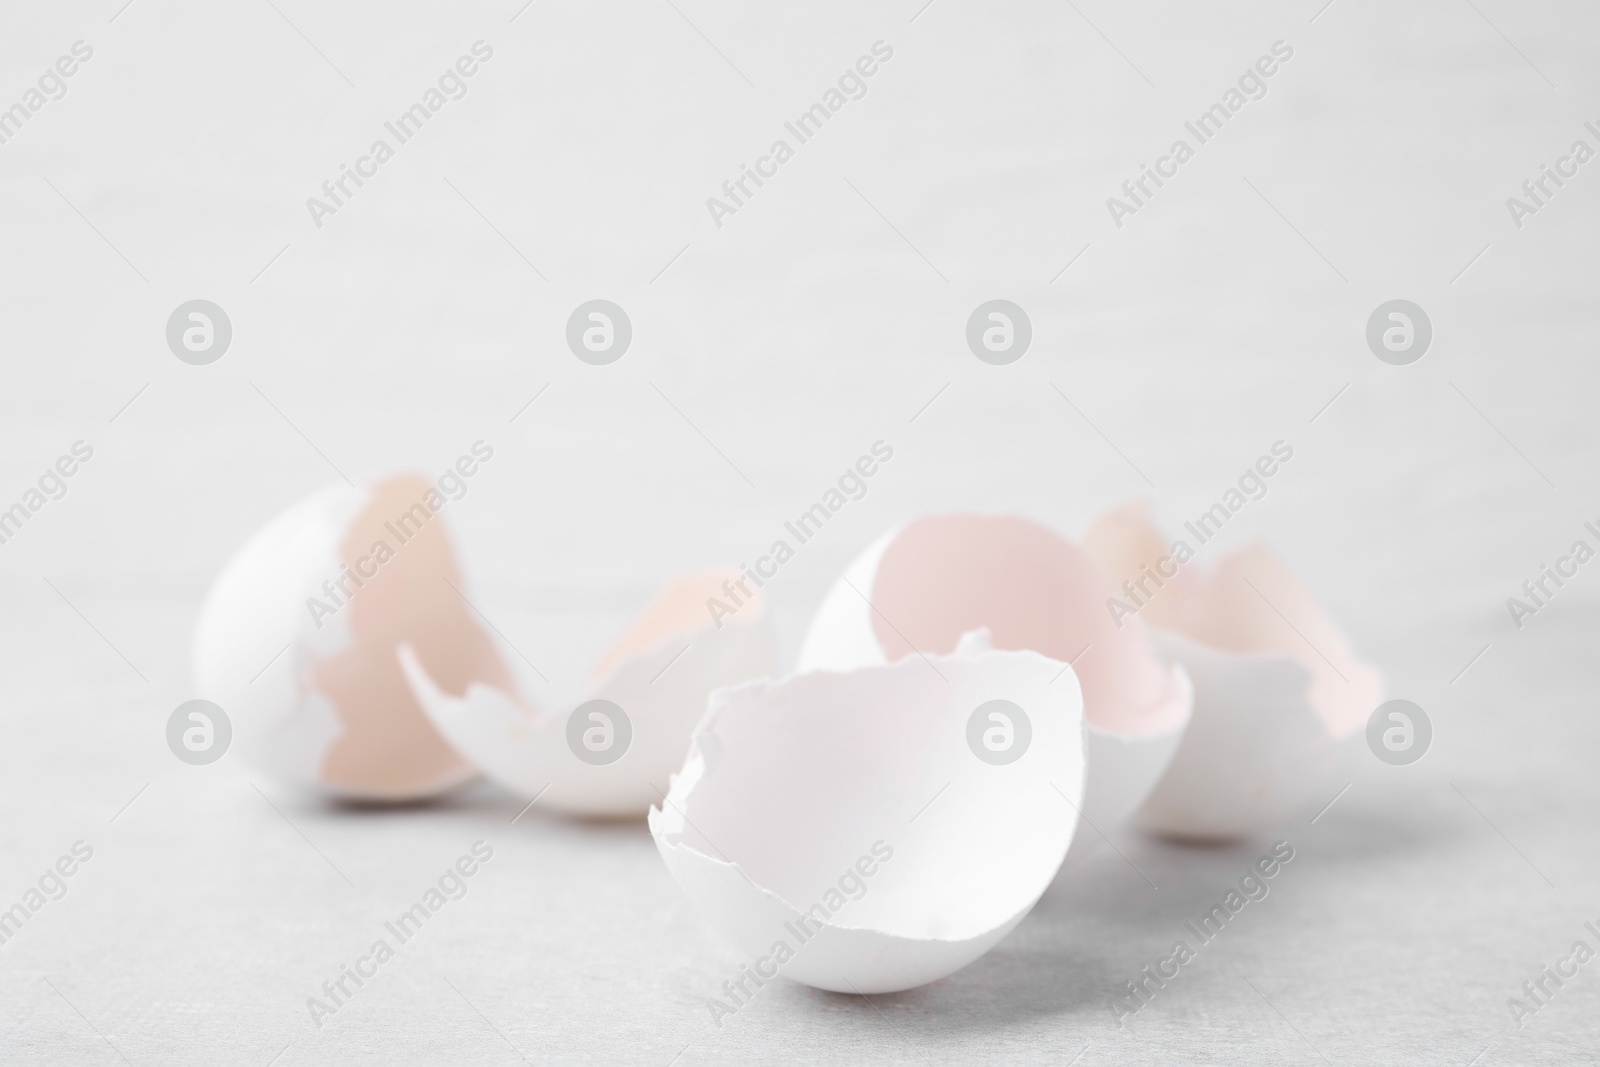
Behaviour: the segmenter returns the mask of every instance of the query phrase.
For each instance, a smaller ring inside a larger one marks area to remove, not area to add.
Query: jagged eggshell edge
[[[567,715],[542,712],[522,696],[474,682],[461,697],[445,692],[428,674],[409,647],[398,650],[399,662],[413,693],[433,725],[461,755],[494,782],[549,809],[576,815],[605,818],[637,817],[660,799],[713,689],[770,673],[772,658],[770,626],[764,616],[751,623],[729,622],[668,636],[646,651],[621,662],[583,698],[612,700],[628,715],[633,733],[629,749],[613,763],[593,766],[578,759],[566,744]]]

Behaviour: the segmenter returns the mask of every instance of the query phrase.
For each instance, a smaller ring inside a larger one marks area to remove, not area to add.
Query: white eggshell
[[[759,622],[725,622],[721,629],[708,625],[666,638],[652,648],[621,660],[583,699],[610,699],[628,716],[633,734],[628,748],[616,762],[596,766],[580,760],[567,744],[567,719],[578,705],[562,714],[544,714],[519,695],[492,686],[473,684],[459,697],[438,687],[408,648],[400,649],[400,663],[415,696],[441,734],[491,780],[552,810],[597,817],[638,816],[665,794],[669,777],[681,762],[688,741],[713,689],[765,675],[772,668],[769,625]]]
[[[913,658],[844,673],[817,672],[718,691],[696,734],[694,747],[661,806],[650,811],[649,826],[670,871],[703,918],[753,959],[771,957],[779,941],[792,953],[777,973],[817,988],[866,994],[906,989],[942,978],[980,957],[1020,922],[1055,876],[1074,834],[1083,788],[1083,704],[1076,678],[1063,664],[1031,652],[988,651]],[[1023,756],[1008,765],[980,761],[968,744],[968,722],[979,705],[995,699],[1011,700],[1027,712],[1033,736]]]
[[[337,546],[354,515],[368,498],[366,493],[341,484],[332,485],[292,506],[259,531],[228,563],[209,589],[196,629],[192,656],[197,693],[223,707],[233,727],[232,749],[283,782],[306,788],[317,786],[324,756],[342,731],[330,706],[311,692],[303,692],[303,658],[331,655],[349,645],[349,634],[337,616],[318,629],[308,624],[305,600],[325,578],[339,573]],[[290,648],[270,669],[262,670],[286,645]]]
[[[246,761],[289,784],[343,799],[400,801],[431,797],[471,778],[475,772],[436,733],[406,692],[391,650],[401,634],[423,647],[449,677],[504,678],[505,668],[447,581],[464,586],[444,519],[422,501],[442,499],[426,479],[403,474],[354,487],[336,483],[285,510],[246,543],[216,578],[200,612],[192,648],[196,695],[220,704],[234,727],[233,747]],[[330,596],[323,583],[340,581],[356,556],[369,552],[382,538],[390,555],[359,588],[346,577],[345,596]],[[384,523],[420,505],[406,541],[385,529]],[[337,610],[314,612],[308,604],[314,599]]]
[[[800,655],[798,670],[846,670],[889,662],[874,614],[891,630],[909,629],[920,620],[898,618],[894,606],[884,606],[879,577],[881,562],[909,528],[922,524],[972,524],[952,537],[951,544],[926,553],[922,582],[932,589],[955,585],[965,567],[1008,567],[1031,553],[1066,577],[1053,588],[1058,600],[1049,607],[1082,642],[1072,649],[1039,647],[1058,633],[1040,634],[1019,618],[1039,610],[1038,595],[1027,589],[1010,602],[998,596],[982,609],[958,608],[960,627],[1010,631],[1002,648],[1030,648],[1061,658],[1100,656],[1093,645],[1119,643],[1119,657],[1114,675],[1098,663],[1099,672],[1080,678],[1087,706],[1087,789],[1083,817],[1094,827],[1109,828],[1128,819],[1160,779],[1179,744],[1193,706],[1192,688],[1181,667],[1162,663],[1149,646],[1137,619],[1115,626],[1105,604],[1114,591],[1086,555],[1031,521],[1008,516],[956,516],[932,516],[904,523],[886,532],[862,552],[827,592],[808,629]],[[948,631],[944,647],[921,647],[921,652],[950,652]],[[1020,532],[1020,543],[1006,543]]]
[[[566,719],[578,705],[559,715],[548,715],[497,687],[473,684],[463,696],[451,696],[433,681],[408,647],[400,649],[400,664],[422,709],[446,739],[492,781],[555,811],[601,817],[637,816],[660,799],[713,689],[759,676],[771,669],[771,645],[765,625],[729,623],[718,630],[708,626],[624,661],[583,699],[604,699],[620,706],[632,724],[632,740],[620,759],[599,767],[578,759],[566,742]]]
[[[559,774],[566,762],[562,758],[563,722],[533,714],[502,688],[471,682],[464,697],[457,697],[443,690],[425,669],[409,644],[396,649],[397,660],[416,700],[444,739],[490,780],[530,797],[542,793]]]
[[[1085,537],[1086,549],[1112,578],[1132,581],[1157,569],[1168,573],[1138,606],[1158,649],[1188,670],[1195,689],[1195,714],[1166,774],[1134,817],[1138,825],[1153,832],[1188,839],[1228,839],[1263,831],[1335,787],[1340,769],[1349,769],[1360,749],[1360,731],[1383,694],[1379,673],[1358,658],[1344,636],[1307,587],[1273,552],[1254,542],[1207,560],[1162,567],[1178,553],[1149,517],[1147,505],[1134,502],[1099,518]]]

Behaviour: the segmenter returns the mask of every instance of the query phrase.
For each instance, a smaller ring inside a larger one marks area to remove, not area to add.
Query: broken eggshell
[[[433,676],[412,649],[401,647],[397,657],[412,690],[431,722],[458,752],[496,783],[554,810],[595,817],[637,817],[664,794],[670,774],[680,765],[689,738],[712,690],[769,674],[773,657],[770,629],[758,601],[746,602],[737,619],[711,624],[705,605],[708,597],[721,594],[724,582],[738,574],[719,572],[686,577],[667,586],[626,635],[602,657],[585,699],[562,715],[544,712],[526,694],[530,685],[473,683],[462,686],[445,685]],[[569,739],[569,716],[574,715],[606,746],[623,744],[621,754],[608,762],[589,762],[579,757]],[[609,708],[590,701],[608,701],[623,711],[625,726]]]
[[[965,633],[986,628],[996,649],[1031,650],[1072,665],[1082,685],[1087,723],[1087,791],[1083,816],[1092,826],[1110,828],[1132,815],[1161,777],[1177,748],[1192,708],[1192,690],[1184,671],[1159,659],[1138,623],[1116,626],[1106,606],[1114,590],[1087,555],[1046,527],[1021,517],[960,514],[918,518],[888,531],[858,557],[826,595],[809,628],[800,655],[799,670],[843,670],[892,662],[910,655],[950,652]]]
[[[421,476],[400,475],[353,487],[337,483],[288,508],[250,539],[226,565],[207,594],[196,628],[192,655],[196,692],[222,706],[234,727],[234,744],[245,758],[284,782],[345,799],[403,801],[431,797],[473,777],[473,769],[437,734],[412,698],[393,656],[397,644],[408,643],[437,676],[456,686],[473,679],[502,683],[510,678],[505,664],[457,590],[466,584],[440,510],[446,499]]]
[[[1073,837],[1084,786],[1083,697],[1070,667],[1034,652],[985,650],[971,639],[959,651],[844,672],[815,672],[718,691],[696,733],[693,748],[660,807],[649,812],[649,828],[673,877],[706,921],[753,959],[763,979],[778,974],[820,989],[866,994],[908,989],[949,975],[987,952],[1023,919],[1055,876]],[[1032,737],[1015,761],[998,765],[979,758],[971,732],[975,711],[992,700],[1009,700],[1024,710]]]
[[[1361,729],[1383,696],[1378,672],[1357,658],[1343,635],[1294,572],[1264,546],[1252,543],[1225,555],[1211,568],[1176,561],[1175,543],[1166,540],[1148,516],[1147,504],[1135,503],[1099,518],[1085,538],[1085,548],[1122,588],[1121,601],[1150,626],[1159,650],[1187,669],[1195,688],[1195,715],[1168,770],[1134,818],[1140,827],[1171,837],[1206,840],[1241,837],[1275,825],[1326,790],[1339,769],[1349,767],[1359,753]]]

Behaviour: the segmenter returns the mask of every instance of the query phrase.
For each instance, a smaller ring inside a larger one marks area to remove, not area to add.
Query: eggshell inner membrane
[[[1140,626],[1126,621],[1118,629],[1106,604],[1116,593],[1092,560],[1069,542],[1037,523],[1014,516],[953,515],[922,518],[909,523],[883,550],[871,591],[873,632],[890,661],[920,651],[927,654],[950,652],[964,632],[987,627],[996,649],[1030,649],[1072,665],[1082,684],[1088,721],[1094,726],[1124,734],[1156,734],[1179,727],[1189,713],[1188,689],[1155,657]]]

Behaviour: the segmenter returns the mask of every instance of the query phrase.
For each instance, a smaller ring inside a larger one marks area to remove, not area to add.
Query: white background
[[[1585,572],[1519,632],[1503,602],[1598,519],[1594,259],[1600,161],[1516,229],[1504,201],[1600,120],[1595,10],[1573,3],[1109,4],[666,4],[272,5],[114,2],[10,6],[0,13],[0,108],[81,38],[95,55],[0,152],[0,506],[9,506],[78,438],[95,457],[0,553],[0,902],[9,903],[77,838],[96,856],[0,956],[3,1062],[537,1062],[1066,1062],[1298,1062],[1572,1063],[1600,1043],[1594,964],[1519,1032],[1503,1002],[1600,918],[1592,650],[1598,576]],[[878,438],[896,457],[768,589],[787,663],[827,582],[887,524],[926,510],[1021,511],[1076,537],[1103,508],[1144,495],[1173,526],[1208,505],[1278,438],[1296,457],[1227,531],[1226,543],[1261,535],[1292,562],[1390,685],[1434,717],[1434,751],[1410,769],[1368,763],[1336,808],[1281,829],[1300,854],[1266,900],[1121,1032],[1105,1004],[1269,843],[1199,851],[1128,836],[1118,846],[1162,888],[1151,890],[1104,842],[1085,842],[1027,921],[992,954],[947,981],[872,1003],[781,985],[718,1030],[703,1005],[739,964],[672,885],[641,824],[597,827],[538,815],[487,786],[430,807],[380,812],[322,808],[230,763],[189,769],[164,748],[164,720],[190,694],[188,644],[205,585],[251,531],[331,479],[443,468],[481,437],[497,454],[448,517],[467,549],[479,602],[559,685],[573,685],[663,580],[688,570],[747,562]],[[304,1000],[478,837],[497,850],[472,890],[320,1030]],[[703,203],[881,38],[895,57],[743,210],[715,228]],[[1280,39],[1295,57],[1144,209],[1114,228],[1104,203]],[[304,203],[481,38],[495,58],[336,215],[315,228]],[[634,347],[607,369],[574,360],[561,335],[571,308],[595,296],[618,301],[634,321]],[[997,296],[1029,310],[1034,347],[1006,369],[977,362],[962,339],[970,309]],[[1380,364],[1362,339],[1368,313],[1397,296],[1427,309],[1434,346],[1409,368]],[[231,315],[233,348],[208,368],[180,364],[163,340],[171,309],[202,296]]]

